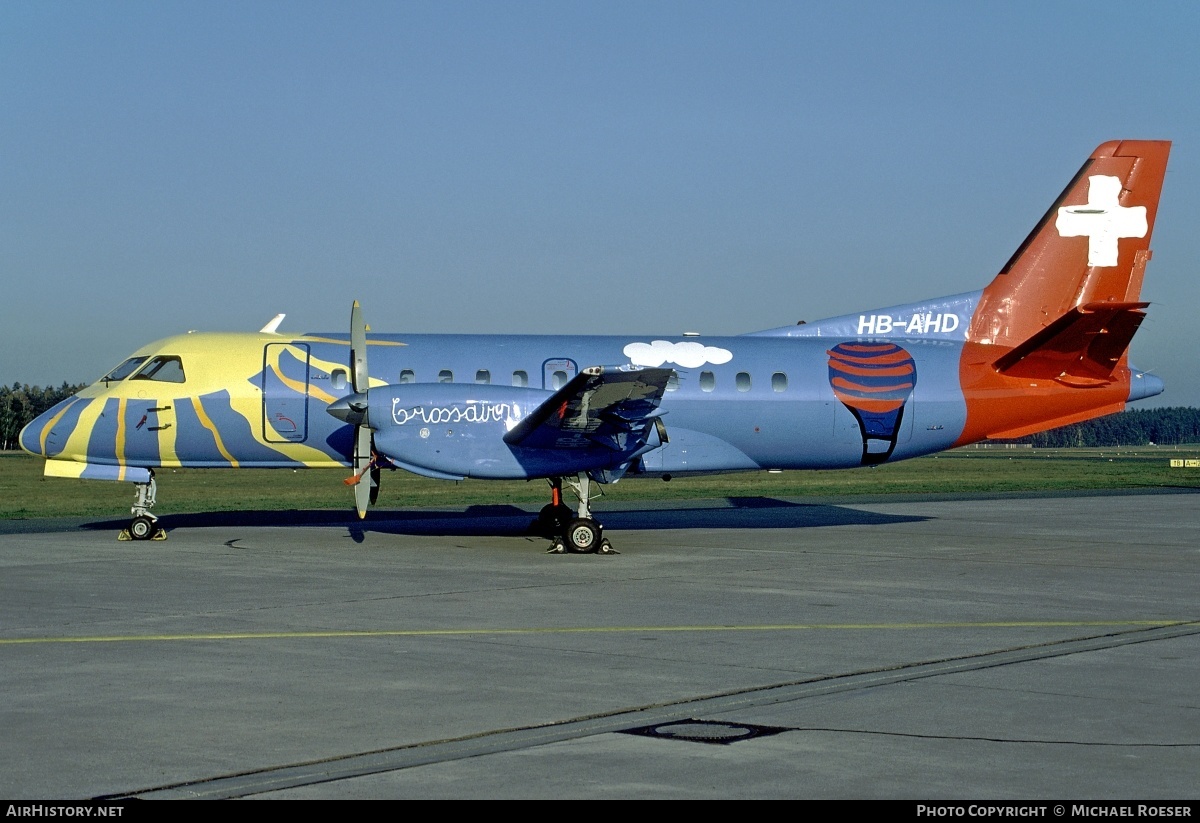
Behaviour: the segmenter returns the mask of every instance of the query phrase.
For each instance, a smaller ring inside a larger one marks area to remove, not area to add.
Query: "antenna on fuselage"
[[[286,316],[285,312],[278,314],[261,329],[259,333],[268,334],[273,334],[277,333],[277,330]]]

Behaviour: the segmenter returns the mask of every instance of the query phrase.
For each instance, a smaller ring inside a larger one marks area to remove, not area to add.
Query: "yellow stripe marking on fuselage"
[[[289,388],[299,394],[314,397],[327,403],[331,403],[338,399],[323,391],[309,383],[305,383],[289,377],[282,373],[277,363],[270,363],[269,365],[272,371],[281,382]]]
[[[307,336],[298,338],[292,342],[317,342],[349,346],[351,343],[347,340],[342,340],[317,336]],[[367,347],[378,346],[386,346],[390,347],[407,346],[407,343],[397,341],[367,340]]]
[[[39,439],[40,451],[42,455],[46,455],[46,442],[50,432],[66,413],[70,409],[80,401],[77,399],[72,402],[65,405],[43,428],[39,434]]]
[[[119,467],[118,480],[123,482],[126,478],[125,449],[125,430],[126,398],[118,398],[115,444],[115,454]]]
[[[179,398],[170,398],[156,401],[158,405],[165,407],[158,414],[158,425],[161,429],[158,433],[158,452],[160,466],[166,467],[179,464],[176,448],[176,436],[179,430],[175,424],[177,420],[177,412],[173,409],[179,402]]]
[[[213,435],[216,447],[225,459],[228,460],[233,468],[239,467],[239,463],[225,447],[218,430],[203,408],[199,397],[191,397],[190,400],[193,407],[202,426],[208,430]]]

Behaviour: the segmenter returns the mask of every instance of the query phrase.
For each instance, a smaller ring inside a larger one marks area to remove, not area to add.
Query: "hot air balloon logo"
[[[848,342],[839,344],[829,351],[829,379],[835,395],[855,417],[859,425],[863,444],[862,465],[873,465],[887,461],[895,448],[906,402],[916,384],[916,371],[914,359],[904,348],[888,342]]]

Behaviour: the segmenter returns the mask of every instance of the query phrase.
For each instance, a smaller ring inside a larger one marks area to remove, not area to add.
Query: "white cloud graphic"
[[[722,364],[729,362],[732,358],[732,352],[722,348],[704,345],[693,341],[675,342],[656,340],[650,343],[635,342],[625,346],[623,352],[634,366],[659,367],[670,362],[685,368],[697,368],[707,363]]]

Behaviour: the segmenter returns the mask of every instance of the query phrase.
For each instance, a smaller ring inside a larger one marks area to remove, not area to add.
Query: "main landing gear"
[[[148,483],[135,483],[135,502],[131,510],[133,517],[128,527],[119,534],[118,539],[123,541],[134,540],[167,540],[166,531],[157,525],[157,518],[149,511],[156,503],[156,481],[151,470]]]
[[[602,525],[592,518],[589,502],[591,494],[591,480],[586,473],[580,472],[576,481],[567,481],[580,501],[576,512],[562,501],[562,487],[564,479],[560,477],[549,478],[552,494],[552,501],[541,510],[535,524],[539,531],[551,536],[552,544],[546,553],[581,553],[618,554],[604,535]]]

